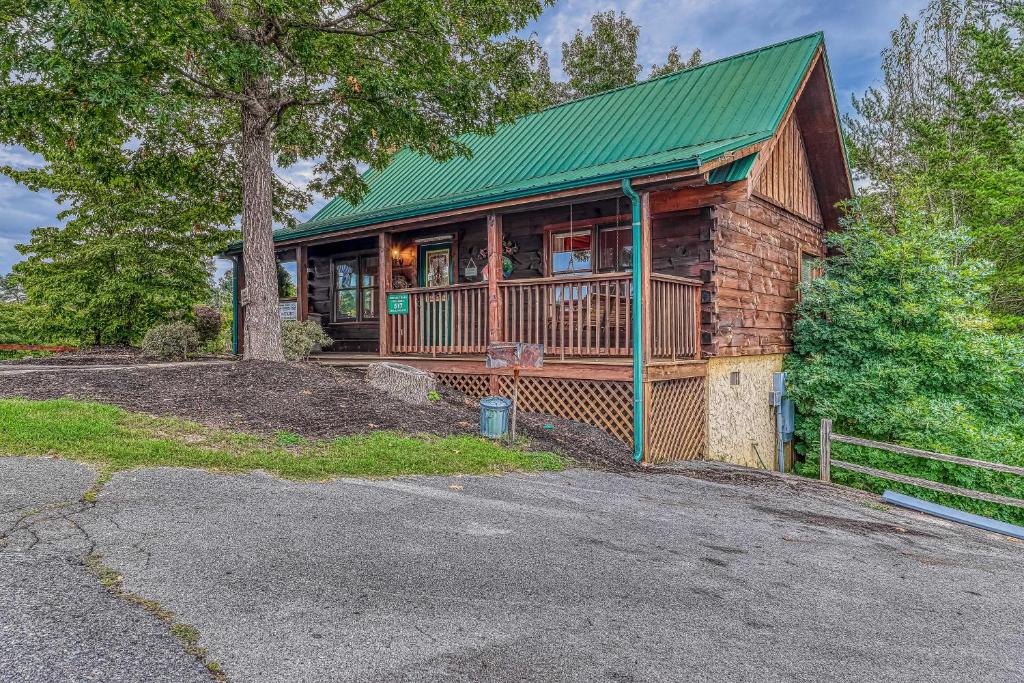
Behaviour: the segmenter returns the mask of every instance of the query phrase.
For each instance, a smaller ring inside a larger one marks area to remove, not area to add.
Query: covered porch
[[[295,286],[283,290],[282,310],[295,311],[295,318],[317,320],[335,342],[315,358],[330,365],[363,366],[381,358],[406,363],[434,372],[440,381],[473,397],[511,393],[511,372],[486,368],[484,358],[489,342],[511,341],[543,344],[545,367],[523,371],[519,391],[520,408],[594,424],[630,445],[634,440],[635,351],[641,355],[644,454],[646,459],[702,457],[706,442],[705,362],[702,352],[702,290],[706,281],[712,217],[703,196],[682,200],[676,191],[642,193],[640,243],[633,244],[631,202],[620,191],[455,218],[385,226],[277,248],[282,272],[294,274]],[[642,265],[638,297],[631,268],[636,248]],[[633,321],[638,306],[642,314],[639,330]]]
[[[321,323],[335,342],[326,352],[426,358],[481,356],[492,341],[517,341],[544,345],[547,360],[598,359],[629,359],[639,342],[649,360],[700,360],[700,290],[698,246],[702,222],[700,210],[670,213],[649,221],[648,238],[640,247],[644,263],[640,301],[635,300],[631,266],[633,248],[628,199],[613,198],[505,214],[492,213],[483,217],[427,227],[395,230],[278,250],[282,281],[295,283],[282,289],[282,312]],[[644,330],[634,330],[634,307],[643,306]]]

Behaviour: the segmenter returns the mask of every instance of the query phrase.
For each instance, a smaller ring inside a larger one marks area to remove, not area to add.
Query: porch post
[[[503,240],[502,227],[502,215],[490,211],[487,215],[487,239],[488,261],[487,265],[488,277],[487,285],[488,295],[488,342],[502,341],[502,322],[503,316],[498,284],[503,277],[503,261],[502,246]],[[489,390],[492,395],[497,394],[499,388],[497,375],[492,374],[489,378]]]
[[[392,235],[388,232],[383,232],[379,234],[378,251],[378,307],[379,329],[379,355],[383,357],[388,355],[390,351],[389,346],[388,318],[387,307],[387,293],[392,285]]]
[[[652,456],[650,447],[652,428],[651,419],[651,383],[649,379],[649,366],[651,361],[653,316],[659,314],[652,309],[652,289],[651,285],[652,265],[652,225],[649,192],[642,192],[640,196],[641,230],[640,257],[642,262],[641,273],[642,339],[643,385],[643,410],[645,417],[643,424],[643,446],[644,460],[649,462]]]
[[[306,245],[299,245],[296,249],[297,287],[297,320],[304,321],[308,319],[309,302],[308,299],[308,251]]]

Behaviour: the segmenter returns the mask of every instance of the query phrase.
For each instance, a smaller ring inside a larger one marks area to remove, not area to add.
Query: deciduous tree
[[[487,132],[529,106],[528,48],[524,40],[509,36],[540,14],[544,0],[463,0],[455,4],[430,0],[250,0],[242,3],[223,0],[12,0],[5,5],[0,44],[0,141],[22,144],[52,162],[75,150],[80,154],[140,146],[212,152],[235,168],[227,183],[240,186],[244,266],[248,297],[245,320],[245,358],[282,360],[272,233],[275,208],[286,210],[309,199],[303,195],[286,196],[275,182],[275,168],[304,159],[317,159],[312,191],[358,200],[366,188],[357,170],[361,162],[379,170],[403,146],[442,159],[467,152],[454,138],[465,131]]]
[[[56,161],[41,169],[5,171],[31,189],[45,187],[54,190],[66,209],[59,216],[66,224],[35,228],[29,241],[16,247],[26,258],[14,267],[15,278],[38,314],[28,327],[35,338],[69,337],[90,344],[136,344],[151,326],[190,314],[193,305],[209,297],[209,255],[226,246],[234,231],[226,229],[237,210],[238,199],[215,195],[209,189],[217,184],[216,165],[203,158],[160,158],[137,148],[86,164],[81,161]]]
[[[681,57],[677,46],[672,46],[667,56],[665,64],[660,66],[656,65],[652,65],[651,71],[649,77],[652,78],[671,73],[684,69],[696,67],[702,63],[702,54],[699,48],[694,49],[688,59],[684,61]]]
[[[637,62],[637,47],[640,28],[622,12],[607,11],[594,14],[591,19],[591,33],[587,36],[579,29],[571,41],[562,43],[562,69],[568,77],[569,94],[572,99],[599,93],[617,87],[634,83],[643,68]]]
[[[862,193],[876,199],[892,220],[918,211],[933,223],[938,218],[972,234],[974,253],[996,263],[990,277],[990,306],[1003,316],[1024,314],[1024,100],[1021,30],[1024,26],[1024,11],[1018,3],[990,3],[971,0],[933,0],[916,20],[904,16],[882,56],[883,82],[853,100],[854,113],[844,119],[854,169],[863,184]]]

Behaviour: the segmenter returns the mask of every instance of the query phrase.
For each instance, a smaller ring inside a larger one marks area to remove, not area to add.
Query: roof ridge
[[[601,97],[611,93],[648,84],[654,82],[680,76],[685,73],[690,73],[706,67],[733,60],[748,57],[758,53],[777,48],[817,36],[822,43],[824,39],[824,32],[820,30],[814,32],[732,55],[727,56],[691,67],[679,70],[616,87],[608,90],[550,105],[540,110],[523,115],[504,125],[510,125],[520,120],[529,118],[543,113],[552,110],[579,102]]]

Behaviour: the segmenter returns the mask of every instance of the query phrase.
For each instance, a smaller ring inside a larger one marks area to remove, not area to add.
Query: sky
[[[639,62],[647,68],[653,63],[663,63],[670,48],[676,44],[684,58],[695,48],[700,48],[705,62],[821,30],[825,32],[826,44],[840,107],[848,111],[851,95],[860,93],[879,79],[880,51],[889,43],[889,34],[903,13],[916,15],[927,0],[863,0],[857,3],[846,0],[573,0],[559,0],[525,31],[536,33],[551,57],[553,76],[558,80],[562,75],[559,69],[561,43],[570,40],[578,29],[589,32],[589,18],[596,12],[612,9],[625,12],[640,26]],[[14,245],[27,241],[31,228],[58,224],[59,205],[50,193],[30,191],[0,176],[0,274],[6,273],[20,257]],[[0,163],[21,167],[42,163],[22,148],[0,146]],[[311,162],[297,164],[283,173],[288,180],[302,187],[310,180]],[[300,219],[310,218],[327,200],[319,196]]]

